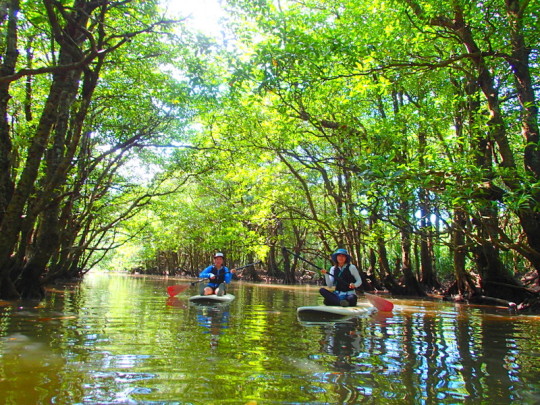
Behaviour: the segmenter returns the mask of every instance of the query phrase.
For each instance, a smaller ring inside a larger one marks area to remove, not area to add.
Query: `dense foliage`
[[[187,100],[191,91],[188,79],[180,81],[163,71],[175,61],[174,70],[179,75],[181,65],[190,70],[189,62],[199,60],[192,54],[199,49],[197,39],[182,31],[180,25],[161,16],[157,1],[75,1],[71,3],[46,0],[40,2],[12,0],[1,2],[0,132],[0,295],[7,298],[41,296],[43,284],[62,278],[79,277],[101,259],[104,253],[117,245],[118,225],[135,214],[155,196],[162,193],[159,186],[162,177],[143,185],[133,169],[144,161],[148,166],[161,164],[159,148],[182,136],[181,130],[191,114]]]

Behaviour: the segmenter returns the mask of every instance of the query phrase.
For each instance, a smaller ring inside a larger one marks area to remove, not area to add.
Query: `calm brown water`
[[[316,287],[294,287],[232,283],[231,292],[237,297],[231,304],[211,307],[190,305],[186,299],[196,292],[194,287],[173,299],[167,299],[166,286],[186,282],[172,279],[93,274],[82,285],[52,292],[44,302],[0,306],[0,404],[7,404],[402,404],[540,404],[540,317],[511,316],[503,310],[410,300],[395,300],[396,307],[392,315],[383,315],[370,310],[363,316],[341,323],[305,324],[297,320],[296,307],[321,303]]]

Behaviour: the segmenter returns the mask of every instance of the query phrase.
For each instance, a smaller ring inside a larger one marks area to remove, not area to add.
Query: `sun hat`
[[[331,256],[332,261],[335,263],[337,263],[337,256],[341,254],[346,256],[347,258],[347,262],[349,262],[351,261],[351,257],[346,249],[340,248],[341,249],[337,249]]]

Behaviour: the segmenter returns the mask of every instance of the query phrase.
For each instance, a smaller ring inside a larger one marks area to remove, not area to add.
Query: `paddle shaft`
[[[324,270],[323,268],[309,261],[297,254],[290,250],[286,248],[285,249],[285,250],[292,254],[292,255],[305,262],[318,269],[319,270]]]
[[[257,264],[261,263],[261,261],[258,261],[256,262],[244,265],[240,267],[235,268],[235,270],[240,270],[254,265]]]

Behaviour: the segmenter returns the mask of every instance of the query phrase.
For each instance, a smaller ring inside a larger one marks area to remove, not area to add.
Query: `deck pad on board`
[[[330,306],[321,305],[319,306],[305,306],[297,308],[297,314],[300,319],[305,320],[318,320],[322,321],[327,320],[332,320],[343,319],[365,314],[368,310],[363,307],[352,307]]]
[[[211,295],[198,295],[192,296],[188,299],[192,302],[203,303],[220,303],[229,302],[235,299],[235,296],[231,294],[226,294],[222,296],[218,296],[218,295],[213,294]]]

